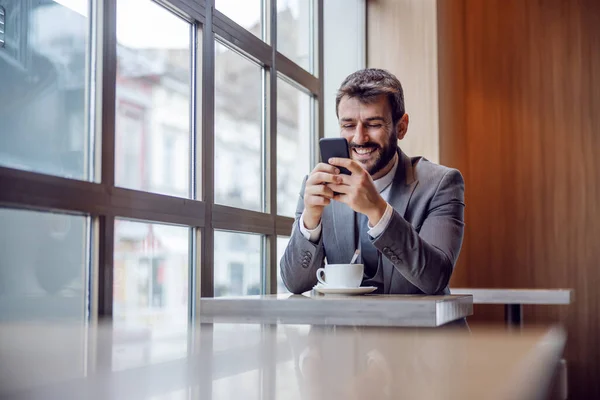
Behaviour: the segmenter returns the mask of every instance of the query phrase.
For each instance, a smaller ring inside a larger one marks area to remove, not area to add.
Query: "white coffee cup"
[[[352,288],[359,287],[363,279],[364,265],[362,264],[328,264],[323,268],[319,268],[316,272],[317,280],[322,284],[330,287],[341,288]]]

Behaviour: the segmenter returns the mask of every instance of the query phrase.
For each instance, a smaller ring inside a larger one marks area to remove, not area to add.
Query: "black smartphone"
[[[321,157],[322,162],[327,163],[329,159],[333,157],[342,158],[350,158],[348,143],[346,139],[342,138],[323,138],[319,140]],[[351,175],[350,171],[343,167],[339,167],[341,174]]]

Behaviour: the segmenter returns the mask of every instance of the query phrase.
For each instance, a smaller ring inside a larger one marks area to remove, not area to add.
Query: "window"
[[[246,296],[269,292],[276,286],[270,284],[287,239],[277,237],[291,230],[302,179],[311,169],[319,126],[323,126],[322,82],[316,72],[323,67],[317,40],[323,32],[317,25],[324,0],[215,0],[215,7],[205,0],[62,0],[26,1],[0,0],[5,11],[4,46],[0,48],[0,183],[0,239],[0,318],[27,320],[59,318],[84,322],[97,317],[113,318],[117,347],[112,355],[114,370],[182,357],[187,351],[187,333],[199,296]],[[286,291],[279,276],[277,291]],[[278,29],[267,32],[271,20]]]
[[[278,259],[277,268],[277,293],[289,293],[281,277],[281,270],[280,268],[281,260],[283,256],[290,239],[289,237],[285,237],[277,236],[277,261]]]
[[[176,137],[173,135],[165,134],[163,138],[163,145],[162,149],[163,155],[163,163],[164,167],[163,170],[162,183],[165,185],[169,185],[172,181],[169,180],[175,178],[175,166],[177,154],[176,153]]]
[[[277,46],[279,51],[300,66],[310,72],[314,72],[313,54],[314,28],[314,0],[277,0]]]
[[[117,84],[116,107],[116,184],[128,188],[188,198],[190,193],[189,184],[190,165],[189,160],[190,148],[191,60],[191,25],[150,0],[118,0],[117,5]],[[173,130],[178,133],[177,147],[171,150],[177,152],[177,161],[183,168],[164,163],[164,143]]]
[[[217,42],[215,50],[215,203],[256,211],[263,211],[263,167],[262,163],[263,141],[262,119],[264,106],[262,100],[263,96],[262,71],[261,67],[225,46]]]
[[[311,97],[283,79],[278,78],[277,115],[277,198],[278,202],[277,211],[279,215],[294,217],[299,197],[300,187],[304,177],[310,172],[310,153],[313,129],[312,116],[312,101]]]
[[[70,178],[86,180],[92,178],[89,161],[90,133],[87,128],[89,116],[89,74],[86,68],[89,57],[88,49],[90,40],[88,34],[90,22],[87,14],[88,0],[71,0],[73,9],[54,2],[28,1],[0,1],[5,10],[4,45],[0,50],[0,165],[13,168]]]
[[[162,156],[157,164],[159,164],[157,168],[161,173],[154,176],[156,187],[162,187],[161,192],[168,193],[177,193],[182,197],[186,195],[189,185],[188,179],[189,175],[189,171],[188,158],[179,156],[185,154],[189,151],[189,138],[186,132],[171,126],[163,125],[162,130],[162,135],[163,143],[159,148]]]
[[[142,361],[161,361],[185,356],[187,352],[187,343],[186,339],[189,310],[189,228],[160,224],[151,224],[119,219],[115,221],[113,314],[115,331],[124,331],[147,339],[150,352],[145,360],[137,360],[117,347],[115,355],[114,368],[120,369]]]
[[[233,232],[220,231],[216,231],[214,240],[215,244],[215,264],[214,293],[215,297],[230,296],[256,295],[262,293],[261,271],[262,269],[262,237],[257,235]]]
[[[88,317],[88,290],[87,281],[89,270],[88,252],[87,248],[89,228],[88,218],[83,216],[0,208],[0,321],[16,321],[36,319],[65,320],[82,322]]]
[[[262,38],[262,10],[263,6],[261,0],[247,0],[243,1],[235,0],[215,0],[215,5],[217,9],[235,22],[243,27],[259,38]]]
[[[213,381],[212,388],[212,394],[214,398],[225,398],[254,400],[258,400],[262,398],[259,391],[249,390],[260,387],[261,377],[261,373],[260,369],[252,369],[252,370],[228,376],[218,378]],[[261,354],[252,347],[251,351],[256,354],[256,359],[260,359]]]
[[[117,148],[117,181],[126,187],[135,187],[141,185],[143,168],[142,166],[143,138],[145,134],[144,128],[145,114],[144,109],[122,100],[119,104],[117,118],[117,131],[122,133],[119,138]]]

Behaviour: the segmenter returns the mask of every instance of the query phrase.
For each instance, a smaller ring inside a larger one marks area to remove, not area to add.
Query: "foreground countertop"
[[[288,323],[295,324],[365,326],[417,327],[437,327],[472,315],[472,295],[449,295],[443,296],[409,295],[326,296],[288,295],[262,295],[256,296],[209,298],[201,298],[199,302],[200,320],[207,323],[214,322]]]
[[[475,333],[453,330],[411,330],[396,328],[310,326],[302,325],[202,324],[179,335],[161,335],[156,333],[169,327],[158,325],[150,336],[128,334],[135,329],[104,325],[95,327],[43,324],[0,324],[0,398],[55,399],[148,399],[153,398],[186,399],[190,398],[223,399],[475,399],[511,400],[543,398],[564,347],[565,335],[561,328],[528,329],[512,335],[503,329],[478,329]],[[167,344],[173,350],[163,351]]]

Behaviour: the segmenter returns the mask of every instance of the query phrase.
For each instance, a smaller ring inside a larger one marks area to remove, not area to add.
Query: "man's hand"
[[[332,165],[347,168],[351,173],[351,175],[339,175],[342,182],[339,184],[332,184],[328,185],[330,190],[339,193],[333,197],[334,200],[342,202],[346,204],[356,212],[362,213],[368,217],[370,226],[375,226],[384,214],[387,207],[387,203],[381,196],[377,190],[369,173],[365,170],[356,162],[350,159],[342,158],[331,158],[328,162]]]
[[[304,199],[304,224],[307,229],[311,230],[316,228],[320,222],[324,207],[328,205],[333,198],[334,194],[329,185],[335,183],[341,183],[342,179],[339,169],[328,164],[323,163],[319,163],[310,174],[305,184]]]

